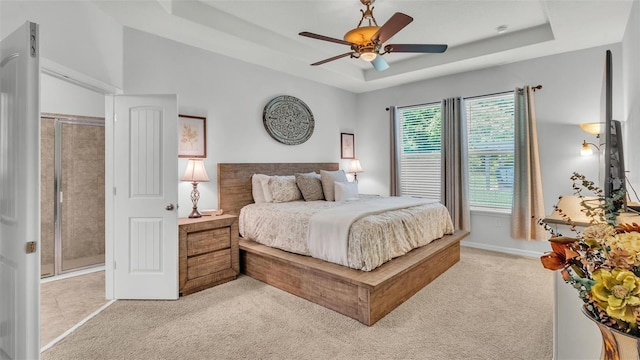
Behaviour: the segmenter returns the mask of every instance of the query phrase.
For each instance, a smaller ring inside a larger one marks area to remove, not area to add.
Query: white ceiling
[[[96,1],[98,6],[124,25],[244,61],[358,93],[425,79],[538,57],[619,42],[623,37],[633,0],[444,0],[376,0],[373,15],[380,26],[397,11],[414,17],[414,21],[392,38],[390,43],[416,43],[449,44],[449,49],[444,54],[384,54],[389,70],[378,72],[369,63],[347,57],[318,66],[308,64],[350,51],[348,46],[299,36],[298,32],[305,31],[341,39],[345,32],[357,26],[364,6],[357,0],[290,0],[286,1],[248,0],[223,1],[219,0],[132,0],[128,1]],[[499,35],[497,28],[502,25],[508,26],[507,31]]]

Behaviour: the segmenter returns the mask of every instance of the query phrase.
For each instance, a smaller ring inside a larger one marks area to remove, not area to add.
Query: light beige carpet
[[[552,272],[542,268],[538,260],[464,248],[461,261],[384,318],[371,327],[245,276],[231,282],[193,294],[176,301],[118,301],[56,345],[42,354],[44,360],[61,359],[552,359]]]

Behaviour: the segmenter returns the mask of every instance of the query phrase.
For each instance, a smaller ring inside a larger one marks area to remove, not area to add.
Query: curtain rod
[[[515,92],[513,91],[515,90],[506,90],[508,91],[504,91],[487,94],[477,95],[475,96],[463,97],[463,99],[472,99],[484,97],[500,95],[511,93]]]
[[[535,92],[536,90],[540,90],[542,89],[542,85],[538,85],[536,86],[532,86],[533,91]],[[522,88],[518,88],[519,91],[521,91],[524,89]]]
[[[463,99],[471,99],[489,96],[501,95],[514,92],[512,91],[514,90],[510,90],[506,91],[498,92],[493,93],[480,95],[467,97],[463,97]],[[540,90],[543,88],[541,84],[532,87],[532,88],[535,93],[536,90]],[[388,111],[391,109],[387,106],[384,110]],[[523,90],[520,88],[518,88],[519,91]]]

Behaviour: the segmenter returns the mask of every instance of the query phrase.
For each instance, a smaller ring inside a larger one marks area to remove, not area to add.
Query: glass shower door
[[[60,273],[76,269],[84,268],[104,263],[105,245],[105,216],[104,209],[105,199],[104,178],[105,172],[104,153],[104,126],[82,123],[71,123],[61,122],[59,129],[60,133],[59,180],[60,187],[58,204],[60,217]]]
[[[55,116],[43,115],[41,122],[41,277],[48,277],[72,271],[104,264],[105,227],[104,216],[104,166],[104,119],[86,118],[81,119]]]

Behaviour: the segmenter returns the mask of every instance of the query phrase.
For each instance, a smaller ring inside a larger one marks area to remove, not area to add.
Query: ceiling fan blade
[[[381,71],[385,70],[389,68],[389,66],[385,59],[380,55],[379,55],[374,58],[374,60],[370,62],[377,71]]]
[[[319,61],[310,65],[314,66],[319,65],[335,60],[339,59],[343,57],[349,56],[350,55],[354,53],[352,52],[349,52],[342,54],[323,60]]]
[[[372,36],[371,41],[377,41],[381,44],[386,42],[398,32],[412,22],[413,18],[403,13],[397,12]]]
[[[322,35],[312,33],[308,32],[300,32],[299,35],[316,39],[332,42],[350,46],[352,45],[352,43],[339,39],[329,37]]]
[[[446,51],[448,46],[445,44],[389,44],[384,47],[385,51],[394,53],[398,52],[421,53],[442,53]]]

